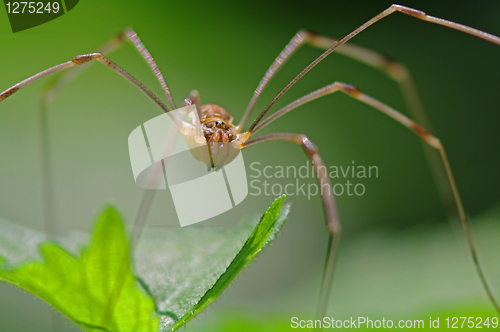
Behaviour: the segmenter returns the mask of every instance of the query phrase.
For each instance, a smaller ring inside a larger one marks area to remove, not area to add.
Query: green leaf
[[[0,256],[0,280],[7,281],[40,297],[69,317],[87,331],[169,331],[183,325],[205,308],[220,294],[264,247],[276,237],[289,211],[289,206],[283,207],[284,196],[274,201],[258,223],[245,221],[230,227],[206,227],[202,225],[183,228],[171,228],[165,227],[145,229],[134,255],[135,266],[139,276],[134,279],[128,258],[129,248],[121,218],[114,208],[107,208],[97,222],[91,244],[82,251],[78,259],[56,244],[46,243],[39,245],[41,256],[36,253],[36,245],[46,241],[45,236],[35,231],[0,220],[0,252],[6,255],[10,263]],[[82,236],[73,234],[69,239],[60,239],[70,247],[87,242]],[[21,267],[14,268],[12,262],[16,265],[23,261]],[[42,258],[42,263],[33,261]]]
[[[261,220],[243,218],[240,222],[223,225],[198,224],[188,227],[176,228],[157,226],[144,229],[134,256],[134,265],[143,285],[154,298],[160,316],[160,331],[170,331],[176,322],[191,312],[199,304],[203,297],[218,281],[226,272],[256,227],[255,232],[265,229],[272,230],[267,238],[267,242],[274,237],[285,219],[289,211],[289,205],[282,206],[284,197],[281,197],[272,205]],[[265,235],[261,234],[263,240]]]
[[[207,291],[197,304],[178,321],[174,325],[172,330],[176,330],[184,325],[208,306],[225,290],[236,277],[253,259],[262,249],[266,245],[273,240],[281,228],[285,218],[277,218],[281,210],[285,196],[281,196],[273,202],[264,214],[259,222],[242,248],[238,253],[226,270],[219,278],[215,284]]]
[[[81,252],[77,258],[54,243],[44,243],[39,247],[43,262],[28,262],[17,268],[11,268],[4,259],[0,257],[0,280],[11,283],[38,296],[66,315],[86,331],[112,331],[116,332],[137,331],[158,331],[159,318],[154,313],[155,305],[153,299],[144,293],[136,284],[136,280],[131,271],[129,259],[129,244],[126,236],[122,219],[114,208],[108,207],[98,219],[90,245]]]

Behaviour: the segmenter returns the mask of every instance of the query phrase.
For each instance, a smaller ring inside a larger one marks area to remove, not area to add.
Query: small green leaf
[[[11,283],[38,296],[66,315],[86,331],[109,331],[118,332],[149,331],[154,332],[158,331],[159,319],[154,313],[155,305],[153,299],[145,294],[136,284],[136,280],[131,271],[129,259],[129,244],[126,236],[122,219],[114,208],[108,207],[98,219],[91,244],[81,252],[80,257],[75,257],[54,243],[44,243],[40,247],[43,262],[28,262],[17,268],[11,268],[4,259],[0,257],[0,280]]]
[[[179,320],[173,325],[172,331],[176,330],[184,325],[208,306],[227,288],[236,277],[253,259],[262,249],[266,245],[273,240],[283,224],[285,217],[279,218],[278,217],[282,207],[285,196],[283,195],[274,201],[264,214],[243,246],[226,270],[219,278],[215,284],[208,290],[196,305]]]
[[[91,244],[82,251],[79,259],[57,245],[48,243],[42,233],[0,220],[0,249],[8,259],[0,258],[0,280],[7,281],[40,297],[69,317],[87,331],[110,331],[114,332],[129,331],[169,331],[183,325],[214,301],[261,250],[267,244],[272,241],[280,229],[289,211],[289,206],[283,207],[284,196],[274,201],[259,221],[246,221],[226,227],[211,227],[197,226],[181,228],[156,227],[144,230],[133,257],[138,278],[133,276],[129,260],[129,246],[123,226],[123,221],[114,209],[108,208],[97,221]],[[73,234],[69,239],[60,239],[70,247],[87,242],[81,235]],[[41,243],[38,254],[35,245]],[[43,262],[36,262],[40,257]]]

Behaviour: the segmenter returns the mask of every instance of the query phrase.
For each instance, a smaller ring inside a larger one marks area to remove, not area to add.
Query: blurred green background
[[[286,115],[258,134],[283,131],[305,133],[317,144],[327,165],[377,165],[380,178],[363,181],[367,189],[364,196],[342,196],[337,199],[344,229],[339,262],[329,313],[344,317],[360,315],[388,316],[394,319],[425,317],[446,312],[492,313],[469,256],[461,231],[450,228],[417,137],[390,119],[342,94],[328,96]],[[310,29],[339,39],[391,4],[385,1],[254,1],[250,2],[156,1],[82,1],[72,11],[55,20],[29,30],[12,34],[5,11],[0,10],[0,91],[44,69],[92,51],[113,38],[126,27],[133,27],[158,63],[178,105],[191,89],[199,89],[203,103],[216,103],[229,110],[238,121],[262,76],[280,51],[299,29]],[[466,211],[474,218],[473,232],[489,279],[496,294],[500,297],[499,229],[495,206],[499,201],[500,138],[499,121],[500,48],[485,41],[396,13],[354,38],[353,43],[381,52],[409,66],[434,126],[447,150]],[[134,184],[129,164],[126,138],[135,127],[161,113],[159,109],[126,80],[100,64],[93,64],[59,94],[50,106],[49,120],[57,210],[56,228],[63,235],[75,230],[88,231],[96,213],[105,202],[113,202],[130,221],[134,216],[143,191]],[[293,212],[276,243],[264,252],[206,314],[187,326],[187,330],[243,330],[242,324],[254,331],[288,326],[291,316],[313,319],[327,240],[320,198],[290,197]],[[29,86],[0,104],[0,217],[43,231],[37,97],[46,80]],[[277,103],[280,107],[315,89],[336,81],[354,84],[368,94],[408,114],[397,85],[380,72],[334,53],[309,73]],[[51,331],[49,308],[29,295],[4,284],[0,285],[0,331]],[[409,1],[402,4],[498,35],[500,31],[500,1]],[[306,158],[299,147],[274,141],[244,150],[246,165],[258,160],[264,165],[304,165]],[[255,110],[262,109],[274,95],[321,51],[305,45],[279,73],[262,96]],[[163,99],[161,88],[133,47],[128,44],[108,56]],[[210,222],[228,224],[238,219],[254,217],[265,210],[274,196],[249,196],[241,205]],[[149,228],[175,224],[176,214],[168,191],[158,193],[148,220]]]

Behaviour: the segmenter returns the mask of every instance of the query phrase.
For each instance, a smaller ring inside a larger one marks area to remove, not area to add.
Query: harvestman
[[[334,51],[343,54],[382,71],[398,83],[414,117],[429,128],[410,75],[405,67],[372,51],[345,43],[373,24],[393,13],[398,12],[429,22],[467,33],[500,46],[500,37],[463,25],[428,15],[421,11],[403,6],[394,4],[362,25],[340,40],[335,40],[307,31],[298,32],[276,59],[259,84],[239,124],[235,126],[231,115],[219,105],[199,105],[199,93],[194,89],[184,101],[184,105],[196,104],[203,133],[191,131],[186,135],[188,139],[200,140],[213,147],[220,143],[228,143],[238,151],[245,147],[263,142],[277,140],[286,141],[300,145],[312,161],[320,187],[325,185],[331,188],[331,183],[323,161],[314,143],[305,134],[281,133],[270,134],[250,139],[259,130],[286,113],[312,100],[339,91],[371,106],[392,118],[415,133],[429,146],[438,150],[448,183],[450,196],[462,222],[475,266],[490,300],[500,314],[500,309],[489,287],[479,262],[466,217],[444,148],[438,138],[409,118],[388,106],[364,94],[354,86],[337,82],[315,91],[289,104],[263,120],[269,110],[297,81],[322,60]],[[0,102],[22,88],[48,75],[95,60],[100,62],[123,76],[143,92],[166,113],[176,108],[168,87],[155,62],[134,31],[128,29],[102,48],[98,53],[79,55],[70,61],[52,67],[26,79],[11,87],[0,94]],[[307,44],[327,50],[305,68],[279,92],[254,121],[246,132],[242,130],[257,100],[271,78],[285,61],[302,45]],[[123,69],[102,55],[120,46],[126,40],[131,41],[152,69],[168,98],[170,109],[147,88]],[[333,192],[328,190],[322,193],[322,197],[327,229],[329,233],[328,247],[318,307],[318,317],[323,317],[326,311],[333,276],[341,230],[341,226]],[[71,80],[83,67],[66,73],[44,90],[42,97],[42,105],[48,103],[62,86]],[[133,239],[142,225],[152,200],[152,190],[147,190],[134,227]],[[219,158],[216,154],[206,161],[215,170],[232,161],[231,157]],[[195,124],[182,123],[185,128],[192,128]]]

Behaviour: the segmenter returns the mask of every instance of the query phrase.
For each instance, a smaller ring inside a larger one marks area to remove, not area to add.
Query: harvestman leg
[[[125,78],[137,87],[162,109],[165,112],[170,112],[169,108],[147,88],[130,74],[100,53],[91,53],[89,54],[79,55],[71,60],[52,67],[30,77],[20,82],[9,88],[0,94],[0,101],[2,101],[22,88],[45,77],[63,70],[95,60],[102,63],[116,72]]]
[[[161,84],[171,106],[175,110],[175,105],[164,79],[155,62],[136,34],[132,29],[127,29],[110,42],[100,48],[98,53],[88,54],[75,57],[73,60],[53,67],[39,73],[11,87],[0,94],[0,102],[22,88],[42,78],[65,69],[77,66],[77,67],[52,81],[43,88],[40,100],[40,129],[41,161],[43,178],[44,222],[46,231],[51,235],[56,231],[49,226],[55,222],[53,183],[51,169],[51,164],[47,117],[47,105],[60,90],[65,85],[86,68],[79,65],[93,60],[97,60],[114,70],[131,82],[147,95],[165,112],[170,111],[156,96],[138,81],[124,70],[106,58],[101,54],[111,52],[120,46],[127,39],[132,42],[135,47],[146,61]],[[131,252],[133,251],[155,194],[153,190],[146,190],[141,202],[134,224],[132,235]],[[104,315],[105,318],[107,311],[113,309],[114,299],[118,298],[122,287],[119,281],[114,290],[115,297],[111,297]],[[53,319],[54,329],[61,330],[57,320]]]
[[[357,87],[342,83],[336,82],[311,93],[293,102],[274,113],[256,126],[253,132],[254,133],[261,129],[284,114],[308,102],[329,94],[340,91],[354,98],[371,106],[392,118],[417,134],[426,143],[439,151],[441,157],[447,173],[448,181],[453,191],[455,201],[466,235],[473,259],[475,265],[482,283],[487,293],[490,300],[500,313],[500,309],[487,282],[484,274],[479,262],[477,253],[457,188],[449,163],[445,150],[439,139],[432,135],[423,128],[413,121],[390,107],[362,93]],[[340,230],[340,226],[336,227],[339,222],[334,201],[328,198],[323,197],[323,204],[329,206],[325,206],[325,211],[327,227],[330,233],[329,244],[329,250],[324,274],[318,313],[318,317],[323,317],[326,310],[335,261],[338,243],[332,245],[331,240],[338,242],[339,232],[335,232],[336,229]],[[298,143],[297,137],[302,137],[305,139],[303,135],[281,134],[270,134],[250,140],[243,144],[244,147],[253,144],[270,140],[286,140]],[[322,182],[325,181],[324,176],[318,175],[318,181]],[[305,146],[308,156],[315,156],[309,152]],[[316,155],[318,150],[312,150]],[[330,211],[335,211],[333,217]],[[322,163],[321,159],[318,160]]]
[[[350,44],[345,44],[336,51],[336,53],[353,59],[381,71],[398,84],[411,111],[421,116],[425,112],[412,79],[410,72],[407,67],[386,56],[366,48]],[[261,94],[271,79],[293,54],[299,50],[304,44],[308,44],[314,47],[322,49],[328,49],[337,43],[338,40],[321,35],[314,31],[300,30],[285,47],[269,68],[256,89],[238,126],[242,130],[249,116]]]
[[[100,62],[118,73],[132,83],[144,93],[165,112],[170,112],[169,108],[147,88],[130,74],[100,53],[91,53],[89,54],[79,55],[71,60],[52,67],[30,77],[20,82],[1,93],[0,94],[0,102],[24,87],[39,80],[40,79],[63,70],[84,64],[95,60]],[[46,112],[43,101],[42,103],[41,116],[42,138],[42,153],[49,153],[48,144],[48,139],[46,133],[47,123],[45,116]],[[42,161],[44,175],[48,177],[45,181],[45,191],[51,190],[50,172],[48,168],[50,167],[49,160],[45,157]],[[45,204],[52,204],[51,197],[51,193],[44,193],[44,196],[48,195],[45,199]],[[46,215],[53,217],[53,213],[45,211]],[[45,210],[50,210],[53,206],[48,206]],[[47,227],[50,220],[45,221]]]
[[[326,219],[326,224],[329,234],[327,253],[322,282],[318,307],[317,317],[321,319],[325,315],[332,283],[336,261],[337,251],[341,233],[341,226],[331,182],[325,165],[314,143],[306,136],[302,134],[282,133],[276,133],[262,136],[248,141],[242,144],[242,148],[262,142],[277,140],[286,141],[301,145],[313,164],[321,192],[324,211]],[[328,188],[325,192],[324,187]]]
[[[252,132],[254,128],[260,121],[271,107],[301,78],[315,66],[325,58],[358,34],[370,26],[384,18],[396,12],[400,12],[407,15],[417,18],[421,20],[448,27],[474,36],[486,40],[495,44],[500,45],[500,37],[460,24],[439,18],[428,15],[425,12],[411,8],[395,4],[394,4],[362,25],[337,42],[328,49],[307,66],[278,93],[253,122],[248,131]]]
[[[42,172],[44,181],[45,219],[46,229],[50,221],[55,221],[53,202],[52,181],[50,161],[50,153],[46,112],[47,114],[47,103],[51,101],[58,91],[86,68],[83,66],[79,66],[50,82],[42,91],[40,115],[41,131],[42,163]],[[95,60],[102,62],[121,74],[137,86],[159,105],[166,113],[169,109],[155,97],[150,91],[146,89],[130,75],[120,68],[101,55],[110,52],[122,45],[124,41],[129,40],[145,59],[160,83],[168,99],[171,106],[175,109],[175,105],[171,96],[170,91],[162,75],[150,54],[136,34],[132,29],[127,29],[110,42],[100,48],[96,56]],[[61,70],[72,67],[84,63],[80,60],[86,56],[79,56],[68,62],[51,68],[33,76],[19,83],[0,94],[0,101],[6,98],[23,87],[39,79]],[[105,62],[109,61],[112,66]]]
[[[95,60],[100,62],[112,69],[124,77],[137,87],[159,106],[164,112],[169,112],[168,107],[160,100],[147,88],[130,74],[114,63],[105,57],[100,52],[76,56],[73,60],[55,66],[26,79],[6,90],[0,94],[0,101],[2,101],[9,96],[18,91],[22,88],[42,78],[57,72]],[[142,224],[141,220],[145,220],[154,195],[154,190],[147,190],[141,204],[134,226],[134,235],[138,232],[138,228],[141,228]],[[121,290],[121,287],[116,287],[118,292]],[[111,299],[109,303],[114,303]],[[117,299],[119,294],[114,298]],[[46,125],[42,122],[42,126]]]
[[[161,85],[168,99],[170,106],[174,109],[176,108],[169,89],[163,77],[154,60],[135,32],[129,28],[124,31],[112,40],[98,49],[97,52],[105,55],[113,51],[122,46],[125,41],[129,40],[139,52],[142,58],[144,58],[156,77],[158,81]],[[78,67],[66,73],[47,85],[42,93],[44,101],[49,102],[62,87],[68,83],[82,71],[86,68],[84,67]]]
[[[350,44],[345,44],[337,50],[338,54],[349,57],[355,60],[372,67],[382,72],[397,83],[400,89],[412,117],[430,132],[434,133],[430,120],[420,98],[411,74],[407,67],[381,54],[362,47]],[[264,77],[260,82],[238,126],[239,129],[242,130],[256,102],[267,85],[273,76],[279,69],[302,45],[307,44],[322,49],[328,49],[334,45],[337,40],[324,36],[312,31],[301,30],[291,40],[269,68]],[[449,216],[450,220],[454,220],[457,215],[454,206],[454,200],[452,191],[448,184],[444,179],[446,178],[446,172],[438,155],[424,143],[422,142],[423,149],[429,164],[442,201]]]
[[[67,72],[48,83],[42,90],[40,101],[41,105],[40,114],[41,137],[40,142],[42,152],[41,156],[42,160],[42,167],[44,194],[45,223],[47,230],[50,222],[54,223],[55,219],[53,197],[52,180],[50,160],[50,150],[48,134],[47,113],[47,105],[61,89],[86,68],[86,66],[77,66],[72,70]],[[154,60],[137,35],[132,29],[126,29],[110,42],[99,48],[98,54],[106,54],[116,49],[128,40],[132,43],[149,65],[163,89],[168,99],[170,106],[175,110],[175,106],[168,87]],[[72,63],[67,62],[33,76],[9,89],[0,94],[0,101],[4,99],[24,86],[53,73],[71,67],[75,67]],[[159,105],[164,111],[168,111],[166,108]]]
[[[103,54],[111,51],[117,48],[126,38],[131,41],[148,63],[164,90],[171,106],[175,108],[170,92],[162,76],[153,59],[133,30],[128,29],[99,50],[101,52],[82,55],[76,57],[72,60],[50,68],[18,83],[0,94],[0,102],[22,88],[40,79],[62,70],[77,66],[93,60],[97,60],[120,74],[136,86],[158,105],[165,113],[169,112],[169,108],[148,89],[131,75],[108,59]],[[46,116],[46,110],[45,106],[63,86],[73,79],[80,72],[85,68],[79,67],[48,84],[42,92],[41,100],[42,154],[49,153],[48,142]],[[146,190],[133,226],[130,250],[132,253],[136,245],[154,197],[154,190]],[[114,289],[109,301],[103,317],[107,317],[107,314],[114,306],[115,301],[119,298],[124,281],[118,281]],[[50,165],[49,157],[45,156],[42,162],[46,179],[44,184],[46,192],[51,192]],[[124,258],[124,263],[128,260],[128,256]],[[51,220],[46,217],[46,221]],[[125,268],[127,264],[122,264]]]
[[[396,12],[400,12],[407,15],[417,18],[421,20],[441,25],[463,32],[467,33],[495,44],[500,45],[500,38],[496,36],[464,25],[428,15],[422,11],[399,5],[393,4],[382,12],[363,24],[359,27],[337,42],[313,61],[306,67],[280,91],[264,109],[254,121],[246,133],[250,136],[256,127],[271,107],[299,80],[316,65],[329,55],[365,29],[384,18]],[[493,296],[487,284],[483,273],[478,262],[475,248],[472,244],[472,238],[468,228],[468,223],[458,193],[445,152],[438,139],[435,140],[440,144],[438,148],[445,167],[455,200],[461,221],[465,230],[475,264],[485,289],[492,303],[499,313],[500,309]],[[434,138],[430,133],[424,130],[427,139]],[[400,116],[407,118],[396,112]]]

